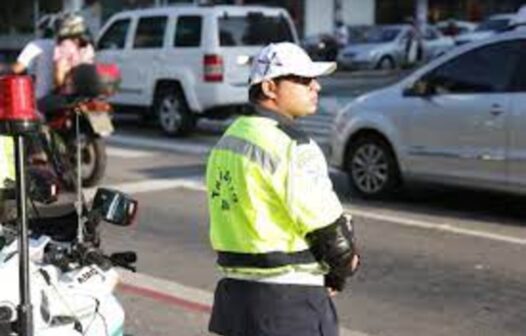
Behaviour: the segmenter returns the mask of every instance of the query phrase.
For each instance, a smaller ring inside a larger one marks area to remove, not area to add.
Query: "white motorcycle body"
[[[29,239],[31,299],[33,310],[34,336],[123,336],[125,315],[123,310],[113,293],[118,281],[118,274],[113,267],[105,271],[95,265],[73,267],[71,271],[63,272],[59,268],[44,261],[45,248],[50,244],[54,244],[48,236],[42,236],[37,239]],[[0,278],[2,282],[0,289],[0,308],[9,307],[12,311],[11,323],[16,320],[16,309],[20,302],[19,291],[19,263],[18,242],[15,238],[11,243],[0,250]]]

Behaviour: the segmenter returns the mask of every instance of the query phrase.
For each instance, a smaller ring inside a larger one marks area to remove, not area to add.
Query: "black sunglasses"
[[[289,81],[302,85],[306,86],[310,86],[312,83],[316,78],[314,77],[306,77],[295,75],[284,75],[286,76],[281,76],[275,79],[278,80],[285,80]]]

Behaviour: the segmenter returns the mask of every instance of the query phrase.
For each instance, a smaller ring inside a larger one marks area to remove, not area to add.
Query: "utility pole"
[[[415,18],[418,29],[421,31],[423,30],[423,27],[427,25],[428,9],[428,0],[415,0],[417,1],[416,6]]]
[[[34,31],[34,35],[37,36],[38,32],[38,22],[40,15],[40,5],[39,0],[34,0],[33,7],[33,17]]]
[[[63,6],[64,10],[73,12],[77,12],[81,10],[83,6],[84,3],[83,0],[63,0]]]
[[[343,1],[341,0],[334,0],[333,15],[334,20],[333,21],[333,32],[338,27],[338,23],[342,23],[343,21],[342,9],[343,7]]]

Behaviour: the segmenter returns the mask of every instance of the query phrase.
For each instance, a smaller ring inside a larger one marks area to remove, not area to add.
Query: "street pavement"
[[[522,261],[526,249],[526,233],[522,221],[524,214],[522,199],[506,195],[437,188],[411,189],[397,199],[372,202],[354,198],[345,187],[345,178],[335,173],[332,177],[347,210],[355,215],[357,231],[361,242],[364,265],[357,277],[352,280],[347,291],[336,298],[344,335],[363,336],[390,335],[524,335],[526,316],[526,266]],[[184,148],[177,148],[178,141],[146,138],[140,136],[118,135],[121,141],[134,139],[133,146],[110,143],[109,172],[103,184],[130,193],[140,201],[139,222],[132,228],[106,227],[103,243],[108,252],[133,249],[139,252],[139,279],[125,278],[118,292],[128,314],[127,331],[129,335],[207,335],[206,328],[211,297],[218,275],[214,265],[215,257],[208,244],[208,220],[203,181],[205,152],[184,152],[193,146],[191,142],[185,142]],[[501,211],[504,203],[507,210]]]

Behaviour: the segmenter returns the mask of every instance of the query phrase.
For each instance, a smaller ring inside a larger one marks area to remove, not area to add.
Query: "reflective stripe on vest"
[[[218,257],[217,262],[220,266],[227,267],[241,267],[264,268],[274,268],[288,265],[307,264],[316,262],[315,258],[309,250],[305,250],[301,251],[288,253],[282,252],[274,252],[253,254],[249,253],[239,253],[218,251]]]
[[[232,136],[223,136],[214,149],[227,150],[243,156],[250,160],[252,162],[258,165],[264,170],[272,174],[276,171],[279,164],[279,159],[274,157],[264,149],[244,139]]]

